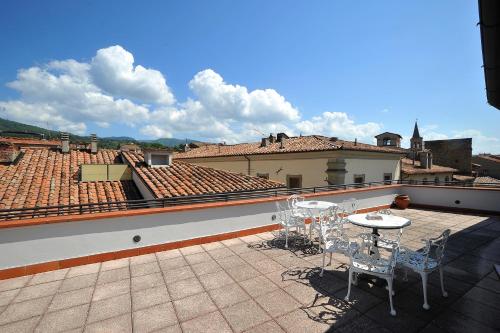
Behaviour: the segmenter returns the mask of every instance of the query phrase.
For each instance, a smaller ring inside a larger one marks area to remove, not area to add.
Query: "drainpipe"
[[[242,156],[248,161],[247,171],[247,175],[249,175],[250,177],[251,169],[251,161],[249,157],[245,155]]]

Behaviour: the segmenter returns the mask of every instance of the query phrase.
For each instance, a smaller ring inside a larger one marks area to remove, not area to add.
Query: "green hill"
[[[99,138],[99,146],[103,148],[108,148],[115,149],[119,148],[121,144],[128,143],[135,143],[145,147],[153,147],[157,148],[166,147],[178,147],[186,143],[186,139],[164,138],[153,140],[137,140],[131,137],[125,136],[113,136],[111,137],[105,137]],[[5,136],[23,137],[33,137],[33,133],[43,134],[46,139],[55,139],[60,138],[60,132],[50,130],[36,126],[21,123],[1,118],[0,119],[0,136],[4,134],[1,133],[6,131]],[[73,141],[85,142],[90,141],[90,136],[83,136],[75,135],[70,133],[70,140]],[[195,142],[195,140],[188,139],[187,143]],[[25,132],[23,133],[8,133],[9,131],[20,132]]]

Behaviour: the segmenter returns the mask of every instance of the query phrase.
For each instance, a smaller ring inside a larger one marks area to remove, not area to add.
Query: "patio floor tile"
[[[228,322],[235,332],[240,332],[264,322],[270,319],[269,315],[267,315],[265,311],[260,308],[254,300],[250,300],[240,303],[236,304],[221,310]]]
[[[206,292],[187,297],[173,302],[175,308],[179,319],[181,322],[186,321],[191,319],[217,310],[217,308],[210,298],[208,294]]]
[[[214,289],[220,288],[221,287],[236,282],[224,271],[219,271],[217,272],[203,275],[199,277],[200,280],[205,289],[209,290]]]
[[[0,332],[5,333],[12,333],[33,332],[41,317],[39,315],[38,317],[34,317],[9,324],[0,326]]]
[[[171,302],[168,302],[148,308],[133,312],[132,316],[134,332],[151,332],[166,328],[173,325],[177,323],[177,319]]]
[[[33,285],[50,282],[64,279],[69,270],[70,269],[59,269],[61,270],[50,271],[36,274],[33,277],[29,282],[28,285]]]
[[[18,303],[13,303],[6,307],[4,311],[0,315],[0,325],[3,325],[12,322],[36,316],[43,314],[51,301],[52,297],[48,295],[47,297],[39,298]]]
[[[130,258],[121,258],[123,259],[119,259],[108,261],[103,262],[101,266],[101,271],[112,270],[121,268],[128,267],[130,263]]]
[[[92,296],[94,289],[93,287],[85,288],[67,292],[56,294],[51,303],[48,309],[49,312],[63,309],[71,307],[78,305],[86,304],[91,302]]]
[[[144,289],[137,292],[132,293],[132,301],[133,311],[135,311],[155,305],[168,302],[170,299],[166,286],[160,286],[154,288]]]
[[[105,284],[99,285],[96,286],[93,296],[93,301],[97,301],[112,297],[118,296],[124,294],[130,293],[130,280],[122,280]]]
[[[54,312],[47,313],[42,319],[36,328],[36,332],[60,332],[76,328],[83,327],[86,319],[89,306],[88,304],[78,306]]]
[[[17,296],[15,297],[14,302],[19,302],[28,300],[45,296],[54,295],[57,291],[62,282],[63,281],[55,281],[46,283],[30,286],[25,287],[21,289]]]
[[[153,273],[155,274],[144,275],[136,277],[131,278],[131,282],[132,290],[133,292],[141,290],[155,287],[165,285],[165,283],[163,277],[161,273]]]
[[[184,333],[196,333],[200,332],[209,333],[231,333],[232,331],[220,312],[214,312],[207,314],[183,323],[182,324],[182,329]]]
[[[260,295],[268,293],[278,288],[277,286],[264,276],[259,276],[254,278],[240,282],[241,287],[243,287],[252,297],[256,297]]]
[[[98,273],[100,268],[101,263],[94,263],[96,264],[91,264],[79,266],[76,266],[69,269],[69,271],[66,276],[68,278],[84,275]]]
[[[104,332],[109,333],[132,333],[132,327],[131,314],[126,314],[101,321],[97,322],[87,325],[85,329],[85,333],[100,333]]]
[[[89,323],[97,322],[123,314],[131,312],[131,299],[129,294],[125,294],[119,296],[105,299],[100,301],[92,302],[90,308],[87,321]]]
[[[210,295],[219,308],[223,308],[246,300],[250,299],[250,297],[238,284],[234,283],[233,284],[227,285],[221,288],[208,291]]]
[[[204,291],[203,287],[200,283],[197,278],[190,278],[168,285],[169,294],[173,300],[177,300],[186,297],[203,292]]]
[[[262,295],[256,298],[255,301],[261,305],[267,313],[273,317],[276,317],[292,311],[293,310],[298,308],[302,305],[293,299],[292,297],[282,290],[278,288],[278,290]]]
[[[102,284],[114,282],[121,280],[128,279],[130,278],[130,271],[128,266],[126,267],[111,270],[101,271],[98,276],[97,285]]]
[[[17,289],[25,286],[29,281],[32,277],[33,276],[24,276],[20,277],[3,280],[0,280],[0,291],[4,291],[13,289]]]

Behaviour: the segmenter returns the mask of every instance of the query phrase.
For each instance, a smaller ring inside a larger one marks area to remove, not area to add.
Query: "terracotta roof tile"
[[[0,141],[9,142],[21,147],[57,147],[61,145],[61,140],[45,140],[33,138],[28,138],[8,137],[0,137]]]
[[[106,164],[121,163],[118,151],[108,150],[100,150],[96,155],[85,151],[72,150],[69,154],[64,154],[57,150],[51,149],[26,148],[21,150],[22,155],[16,164],[0,165],[0,209],[22,208],[65,205],[85,203],[91,203],[129,200],[142,198],[133,181],[113,181],[79,182],[79,167],[82,163],[93,164]]]
[[[174,161],[171,166],[167,167],[152,168],[145,165],[142,153],[134,152],[122,152],[124,157],[157,198],[181,196],[220,193],[250,190],[260,189],[279,188],[284,187],[284,184],[266,179],[229,172],[178,161]]]
[[[433,164],[431,168],[420,168],[420,161],[415,161],[415,165],[413,165],[413,160],[408,158],[402,158],[402,173],[407,174],[421,174],[444,173],[451,173],[458,172],[458,170],[453,168]]]
[[[280,142],[276,142],[261,148],[261,142],[235,144],[233,145],[220,145],[214,144],[192,149],[186,152],[178,153],[173,156],[178,159],[201,158],[223,156],[234,156],[249,155],[272,154],[300,152],[322,151],[345,150],[365,151],[391,153],[403,154],[407,151],[401,148],[393,147],[381,147],[364,143],[341,140],[332,141],[327,137],[316,135],[310,135],[312,136],[292,137],[285,139],[283,149]]]

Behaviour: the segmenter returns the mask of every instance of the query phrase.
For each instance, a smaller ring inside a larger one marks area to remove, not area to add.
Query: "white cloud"
[[[121,47],[121,46],[118,45],[98,50],[96,55],[92,60],[90,66],[90,71],[93,81],[101,88],[105,91],[114,96],[119,96],[148,103],[155,103],[169,105],[173,104],[175,100],[174,96],[166,83],[166,79],[161,72],[153,69],[148,69],[140,65],[134,66],[134,58],[132,54]]]
[[[196,73],[188,84],[193,96],[182,102],[177,102],[162,73],[154,69],[149,69],[135,63],[133,54],[117,45],[98,50],[90,62],[83,62],[72,59],[52,61],[46,64],[19,70],[16,79],[6,85],[20,93],[20,99],[0,102],[0,117],[63,131],[85,134],[90,123],[106,129],[111,124],[135,127],[144,135],[152,138],[165,137],[193,138],[210,141],[225,141],[229,143],[258,140],[261,136],[284,131],[290,135],[307,134],[320,134],[350,139],[356,138],[370,142],[381,130],[381,125],[373,122],[359,124],[343,112],[326,112],[310,119],[302,119],[298,109],[274,89],[259,89],[251,90],[244,86],[225,82],[222,76],[209,68]]]
[[[369,122],[362,124],[356,124],[345,112],[325,112],[319,116],[312,117],[310,120],[305,120],[298,123],[296,127],[303,134],[322,134],[328,136],[336,136],[345,139],[353,139],[357,138],[361,141],[370,142],[374,142],[374,136],[382,132],[382,125],[374,122]]]

